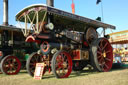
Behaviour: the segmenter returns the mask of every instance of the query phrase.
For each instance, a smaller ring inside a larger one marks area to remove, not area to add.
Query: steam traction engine
[[[57,78],[64,78],[69,76],[73,68],[74,71],[81,70],[88,64],[93,65],[94,69],[101,72],[105,72],[110,70],[112,66],[113,59],[113,55],[112,48],[108,40],[107,41],[107,36],[100,38],[99,38],[97,30],[99,28],[103,28],[104,30],[108,28],[113,29],[115,29],[115,27],[111,25],[103,23],[102,22],[90,19],[70,13],[61,10],[48,6],[40,4],[36,5],[33,5],[26,8],[25,8],[16,15],[16,19],[20,24],[21,26],[25,24],[25,28],[23,31],[24,35],[26,38],[26,42],[34,42],[39,44],[41,49],[37,52],[32,53],[27,61],[27,65],[26,65],[28,73],[32,76],[34,75],[35,67],[36,63],[41,62],[45,64],[47,66],[45,66],[43,74],[44,74],[48,69],[50,73],[51,69],[53,73]],[[34,31],[30,33],[31,29],[32,30]]]
[[[13,75],[19,73],[19,72],[21,68],[23,69],[25,68],[25,64],[29,54],[32,52],[33,52],[38,49],[34,49],[37,47],[33,45],[35,44],[30,43],[26,43],[25,41],[25,37],[24,37],[22,32],[21,29],[22,28],[18,28],[14,26],[8,26],[10,25],[6,26],[0,25],[0,68],[2,73],[9,75]]]

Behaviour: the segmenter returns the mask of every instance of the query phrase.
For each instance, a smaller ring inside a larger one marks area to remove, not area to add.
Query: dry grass
[[[72,74],[68,77],[70,78],[60,79],[56,79],[53,75],[45,74],[47,75],[43,76],[43,79],[41,80],[35,80],[31,77],[25,72],[21,72],[17,75],[9,76],[2,74],[0,74],[0,85],[128,85],[128,69],[122,69],[118,70],[114,70],[109,72],[100,73],[98,72],[90,71],[86,70],[82,72],[72,72]]]

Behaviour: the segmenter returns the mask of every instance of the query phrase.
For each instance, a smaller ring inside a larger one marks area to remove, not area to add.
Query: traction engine
[[[21,11],[16,15],[16,19],[19,23],[23,23],[24,21],[25,29],[22,30],[24,35],[26,38],[26,42],[33,42],[37,43],[40,47],[40,48],[41,49],[36,52],[32,53],[27,61],[27,65],[26,65],[28,73],[32,76],[34,76],[34,74],[36,63],[43,63],[47,66],[45,66],[43,74],[48,70],[49,72],[52,71],[54,75],[58,78],[65,78],[69,76],[73,69],[75,71],[79,71],[81,70],[89,64],[92,65],[95,70],[102,72],[106,72],[110,70],[112,66],[113,59],[113,55],[112,48],[107,38],[103,37],[99,37],[97,30],[98,28],[102,27],[104,30],[108,28],[113,29],[115,29],[115,27],[111,25],[103,23],[102,22],[90,19],[70,13],[61,10],[48,6],[40,4],[41,5],[33,5],[26,8]]]

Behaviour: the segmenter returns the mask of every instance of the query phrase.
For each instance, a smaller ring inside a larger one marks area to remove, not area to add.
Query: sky
[[[126,30],[128,29],[128,0],[102,0],[103,12],[104,23],[112,24],[112,25],[116,26],[116,30],[108,31],[109,33],[121,31]],[[97,0],[74,0],[75,6],[75,14],[89,18],[94,19],[95,19],[99,16],[102,17],[101,7],[101,3],[100,2],[97,6],[96,3]],[[15,15],[25,7],[33,4],[37,4],[41,3],[46,4],[46,0],[9,0],[9,24],[12,25],[17,25],[17,22],[15,20]],[[71,7],[72,0],[54,0],[54,7],[65,11],[72,12]],[[3,18],[3,0],[0,0],[0,25],[2,24]]]

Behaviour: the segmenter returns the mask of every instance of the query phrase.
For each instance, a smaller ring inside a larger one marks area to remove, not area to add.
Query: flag
[[[97,0],[96,4],[99,4],[101,1],[102,0]]]
[[[75,12],[75,4],[73,2],[71,6],[72,10],[73,15]]]
[[[75,5],[73,0],[72,1],[71,8],[72,8],[72,12],[74,15],[75,11]]]

